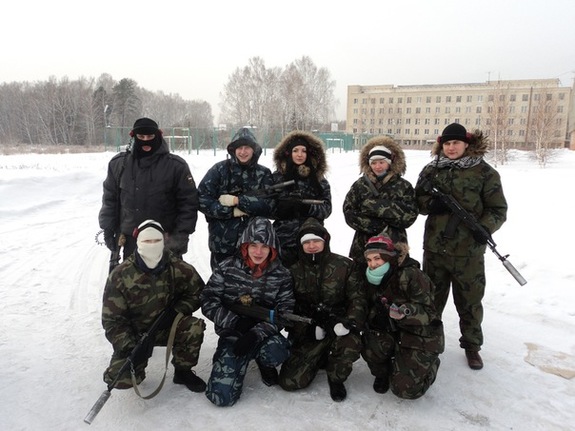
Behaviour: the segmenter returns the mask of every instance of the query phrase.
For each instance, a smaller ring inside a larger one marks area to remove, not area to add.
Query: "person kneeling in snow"
[[[394,244],[388,236],[381,234],[369,239],[365,247],[365,256],[368,266],[365,273],[365,281],[369,310],[367,321],[367,329],[364,333],[362,355],[375,379],[373,386],[374,391],[382,394],[388,391],[391,383],[392,392],[400,398],[413,399],[421,397],[435,381],[440,362],[438,355],[444,351],[444,340],[443,325],[433,303],[433,284],[427,275],[419,269],[419,262],[409,257],[407,244],[399,242]]]
[[[152,324],[164,310],[169,309],[156,334],[133,362],[137,385],[145,378],[145,369],[154,346],[165,346],[174,320],[179,312],[183,315],[177,324],[173,346],[174,384],[184,384],[192,392],[203,392],[206,386],[205,382],[195,374],[192,368],[197,364],[205,328],[205,321],[192,315],[200,307],[200,294],[204,287],[204,282],[194,267],[164,249],[164,230],[160,224],[153,220],[145,220],[135,231],[137,249],[129,258],[116,267],[108,277],[103,296],[102,321],[106,337],[112,345],[114,350],[110,363],[104,374],[104,381],[109,385],[113,382],[121,368],[144,333],[148,331]],[[115,384],[115,389],[125,389],[133,387],[129,372],[125,372]]]
[[[256,216],[249,221],[238,242],[239,247],[235,255],[225,259],[216,267],[201,296],[203,315],[213,321],[219,340],[213,359],[213,368],[207,385],[206,396],[214,404],[220,406],[233,406],[241,396],[244,379],[250,360],[255,359],[260,371],[263,383],[269,386],[277,384],[278,376],[276,367],[285,361],[289,355],[289,342],[280,332],[282,327],[277,324],[250,318],[236,313],[230,310],[234,305],[248,301],[280,313],[293,311],[294,299],[290,273],[280,262],[278,253],[279,242],[270,221],[263,217]]]

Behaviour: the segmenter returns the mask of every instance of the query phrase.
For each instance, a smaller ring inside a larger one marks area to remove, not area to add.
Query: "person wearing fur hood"
[[[296,242],[294,232],[298,232],[305,220],[311,216],[321,223],[330,216],[332,209],[330,184],[325,177],[328,168],[324,146],[322,140],[311,133],[303,131],[292,131],[283,138],[274,150],[273,159],[275,166],[275,170],[273,174],[274,184],[293,180],[295,184],[281,189],[277,198],[277,205],[272,216],[275,220],[273,224],[281,245],[281,260],[285,266],[289,267],[297,261],[299,244]]]
[[[439,355],[444,349],[444,338],[443,325],[435,308],[433,300],[433,284],[430,279],[420,268],[418,262],[410,257],[408,244],[402,242],[394,243],[386,234],[380,234],[369,239],[365,245],[364,252],[368,267],[365,271],[365,289],[368,306],[367,328],[364,332],[362,355],[375,379],[373,385],[374,391],[382,394],[387,392],[390,387],[393,393],[400,398],[415,399],[425,394],[436,378],[440,362]]]
[[[506,220],[507,206],[499,173],[484,160],[488,147],[488,140],[480,130],[470,133],[460,124],[454,123],[447,126],[432,148],[431,154],[435,158],[421,171],[416,187],[416,192],[420,213],[427,216],[424,233],[424,246],[423,269],[433,281],[436,287],[434,298],[437,311],[442,315],[452,287],[454,302],[458,313],[461,332],[460,347],[465,349],[468,364],[470,368],[477,370],[483,368],[483,362],[479,354],[483,341],[482,325],[483,314],[482,301],[486,283],[484,263],[487,237],[471,230],[455,216],[441,200],[432,194],[433,188],[451,196],[466,210],[473,215],[490,235],[499,229]]]
[[[406,161],[404,153],[400,146],[391,137],[385,136],[371,138],[360,151],[359,162],[361,177],[353,183],[345,198],[343,205],[343,212],[347,224],[355,230],[349,255],[352,259],[365,267],[363,248],[369,238],[381,232],[387,233],[395,242],[399,241],[407,243],[407,234],[406,229],[414,223],[418,215],[418,209],[414,190],[410,182],[403,178],[406,170]]]

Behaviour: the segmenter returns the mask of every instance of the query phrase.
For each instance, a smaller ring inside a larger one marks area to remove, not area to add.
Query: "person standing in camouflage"
[[[280,256],[283,264],[288,268],[297,261],[299,247],[294,234],[308,217],[313,217],[322,222],[330,216],[332,209],[330,185],[325,177],[327,166],[326,156],[323,142],[317,137],[309,132],[299,131],[292,131],[284,137],[274,150],[273,158],[276,168],[273,174],[275,184],[286,182],[291,180],[295,181],[295,185],[281,190],[277,199],[277,205],[273,215],[274,221],[273,226],[277,233],[281,246]],[[302,202],[303,198],[319,201],[313,204]]]
[[[153,219],[161,223],[166,232],[166,247],[179,257],[187,253],[189,236],[195,231],[199,204],[195,181],[185,160],[177,155],[171,153],[156,122],[148,117],[136,120],[130,133],[133,140],[131,148],[114,156],[109,163],[107,176],[103,184],[102,206],[99,212],[99,225],[103,229],[105,244],[113,252],[123,246],[123,260],[132,254],[137,243],[132,235],[133,230],[146,219]]]
[[[245,376],[250,360],[255,359],[260,371],[263,383],[269,386],[277,384],[278,375],[276,367],[289,357],[289,342],[280,332],[283,328],[277,324],[258,320],[238,314],[229,309],[235,304],[247,305],[252,303],[281,312],[293,312],[294,298],[290,273],[280,262],[278,254],[279,243],[270,221],[263,217],[252,217],[241,236],[236,255],[225,259],[214,271],[201,295],[202,313],[214,323],[215,331],[220,338],[213,359],[213,368],[207,385],[206,396],[214,404],[220,406],[233,406],[241,396]]]
[[[211,254],[210,264],[213,270],[226,258],[235,254],[238,239],[246,227],[251,217],[258,216],[269,217],[274,207],[273,198],[249,196],[248,192],[270,186],[274,183],[270,169],[257,163],[262,153],[262,149],[249,129],[244,127],[235,134],[227,148],[229,159],[216,163],[205,175],[198,187],[200,210],[205,216],[208,223],[209,235],[209,247]]]
[[[134,253],[112,271],[107,280],[103,295],[102,322],[106,337],[113,346],[113,354],[109,365],[104,374],[104,382],[111,384],[141,337],[164,310],[168,310],[156,335],[142,350],[143,354],[134,360],[136,381],[138,385],[145,377],[145,370],[149,358],[155,345],[166,346],[172,323],[179,312],[183,315],[177,324],[173,346],[174,383],[184,385],[193,392],[203,392],[206,386],[204,381],[195,374],[192,368],[197,365],[205,327],[204,321],[192,315],[200,307],[200,294],[204,286],[204,282],[194,267],[164,249],[165,232],[161,224],[153,220],[145,220],[137,229],[135,234],[137,247]],[[115,388],[124,390],[133,386],[130,375],[126,372],[116,383]]]
[[[429,277],[419,269],[419,263],[409,256],[407,243],[394,243],[388,236],[382,234],[369,239],[365,247],[365,256],[368,267],[365,272],[365,280],[369,311],[363,338],[362,355],[375,379],[373,385],[374,391],[382,394],[387,392],[391,385],[392,392],[400,398],[415,399],[424,395],[435,380],[440,363],[439,355],[444,349],[444,339],[443,326],[433,302],[433,285]]]
[[[366,309],[366,301],[361,280],[351,259],[331,252],[329,246],[330,234],[316,219],[310,218],[304,222],[297,235],[297,240],[300,245],[299,260],[289,268],[294,280],[294,291],[296,300],[295,313],[312,318],[316,324],[297,324],[289,330],[289,338],[292,343],[291,356],[282,366],[278,382],[284,390],[293,391],[307,387],[315,378],[320,368],[325,368],[327,375],[331,398],[337,402],[345,400],[347,393],[344,383],[352,372],[352,365],[360,357],[361,339],[359,328],[363,325]]]
[[[362,176],[353,183],[344,200],[343,209],[346,222],[355,232],[349,254],[352,259],[365,268],[365,262],[363,248],[368,239],[372,236],[385,231],[394,241],[407,242],[407,236],[406,229],[414,223],[418,215],[418,208],[414,190],[411,184],[403,176],[406,170],[406,162],[404,153],[400,146],[389,136],[379,136],[370,139],[360,151],[359,164]]]
[[[428,216],[425,224],[423,269],[435,283],[434,299],[437,311],[441,315],[445,307],[452,287],[453,297],[458,314],[461,333],[460,347],[464,349],[469,367],[476,370],[483,368],[483,361],[479,353],[483,342],[482,322],[483,318],[482,300],[484,295],[486,282],[484,263],[484,255],[488,238],[473,232],[453,214],[440,199],[432,195],[433,186],[444,193],[452,196],[463,208],[476,217],[490,235],[498,230],[506,220],[507,206],[499,173],[483,159],[488,147],[488,141],[480,130],[470,133],[460,124],[454,123],[447,126],[431,150],[436,159],[423,168],[416,185],[416,191],[420,213]]]

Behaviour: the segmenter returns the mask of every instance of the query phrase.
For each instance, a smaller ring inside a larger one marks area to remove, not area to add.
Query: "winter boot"
[[[190,391],[195,392],[204,392],[206,388],[206,383],[202,379],[197,376],[193,370],[187,369],[175,369],[173,381],[176,384],[184,384]]]
[[[267,386],[272,386],[278,384],[278,373],[275,367],[268,366],[264,366],[257,361],[256,362],[260,371],[261,376],[263,383]]]
[[[328,380],[328,382],[330,390],[330,395],[333,401],[340,402],[344,400],[345,400],[347,394],[346,389],[343,383],[341,382],[334,382],[330,380]]]
[[[481,357],[478,351],[465,350],[465,352],[469,367],[474,370],[479,370],[483,368],[483,362]]]
[[[386,375],[385,377],[376,377],[373,384],[373,388],[376,393],[385,394],[389,389],[389,379]]]

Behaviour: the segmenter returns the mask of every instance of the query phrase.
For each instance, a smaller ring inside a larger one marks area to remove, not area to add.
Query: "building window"
[[[493,113],[493,106],[488,106],[487,109],[487,113],[489,114]]]
[[[367,104],[367,98],[363,98],[362,100],[362,104]]]
[[[381,104],[384,104],[385,102],[385,98],[383,97],[382,96],[379,100],[380,105]]]
[[[508,125],[512,125],[514,124],[514,120],[515,119],[511,118],[509,119],[508,120]]]
[[[456,108],[456,113],[459,113],[457,114],[461,113],[461,108],[462,107],[458,106]]]
[[[406,99],[406,103],[408,103],[408,104],[412,102],[412,98],[411,97],[407,97]]]
[[[557,112],[559,113],[563,113],[563,106],[561,105],[559,106],[557,106]]]
[[[421,109],[422,108],[418,107],[416,109],[416,114],[420,114],[421,113]]]
[[[436,96],[436,103],[441,103],[441,96]]]
[[[353,110],[353,114],[357,115],[358,113],[358,108],[354,108]]]
[[[429,129],[424,129],[424,133],[425,135],[429,135]]]
[[[403,98],[402,97],[398,97],[398,102],[399,104],[403,103]]]
[[[447,125],[448,125],[452,122],[448,119],[450,118],[445,118],[444,120],[444,124]]]
[[[358,103],[358,99],[356,98],[353,99],[353,104],[357,104]]]
[[[431,96],[426,96],[426,103],[431,103]]]
[[[528,109],[528,107],[526,106],[521,106],[521,113],[523,114],[527,113]]]
[[[411,134],[410,133],[410,129],[405,129],[405,132],[403,132],[407,135]]]
[[[525,135],[525,130],[519,130],[519,136],[524,137]]]
[[[511,129],[510,128],[507,132],[508,137],[509,136],[512,136],[513,134],[513,130]]]
[[[445,107],[445,113],[448,114],[450,113],[450,107]]]
[[[565,96],[565,93],[559,93],[558,96],[559,100],[564,100]]]
[[[411,120],[412,119],[409,118],[405,119],[405,124],[411,124]]]
[[[515,102],[516,100],[516,96],[515,94],[511,94],[510,96],[510,100],[511,102]]]
[[[379,112],[380,115],[385,114],[385,108],[381,108],[380,107]]]
[[[425,109],[425,113],[428,114],[432,113],[431,112],[431,108],[430,107],[426,107]]]
[[[482,112],[482,108],[481,106],[477,106],[476,109],[476,113],[480,114]]]
[[[435,114],[439,114],[441,113],[441,109],[440,107],[436,107],[435,110]]]
[[[456,96],[456,103],[461,103],[462,99],[462,97],[460,96]]]
[[[419,135],[419,129],[415,129],[414,131],[414,135]]]
[[[477,98],[477,102],[483,102],[483,95],[478,95]]]
[[[505,95],[503,94],[502,93],[499,97],[499,101],[502,102],[506,101],[505,100]]]
[[[389,114],[393,114],[393,108],[389,108],[388,111]]]
[[[358,119],[356,118],[353,119],[353,124],[356,125],[358,124]]]
[[[494,95],[488,95],[488,102],[493,102],[494,100]]]
[[[466,98],[466,102],[471,103],[472,103],[472,96],[470,95],[469,94]]]
[[[399,107],[397,109],[397,114],[401,114],[402,113],[402,109],[403,108]]]
[[[429,118],[425,118],[424,120],[424,124],[428,125],[430,124],[430,120]]]
[[[520,125],[524,126],[525,124],[526,126],[526,120],[525,118],[521,118],[520,121]]]
[[[515,113],[515,106],[510,106],[509,109],[509,113]]]
[[[439,118],[435,118],[434,120],[434,124],[437,125],[441,124],[440,123],[440,119]]]
[[[471,106],[466,106],[465,111],[466,114],[470,114],[471,112],[471,108],[472,110]]]
[[[546,99],[547,101],[551,101],[552,99],[552,94],[548,93],[547,95],[546,93]]]
[[[389,103],[393,103],[394,100],[393,97],[390,97],[389,99]]]
[[[527,102],[525,101],[529,101],[529,95],[527,94],[523,94],[522,97],[522,101]]]
[[[411,108],[409,107],[407,108],[406,109],[406,114],[411,114]]]
[[[451,96],[446,96],[446,103],[450,103],[451,101]]]
[[[479,116],[477,119],[476,117],[475,124],[476,126],[480,126],[481,124],[481,119]]]
[[[416,118],[415,120],[415,124],[418,125],[420,124],[420,118]]]

